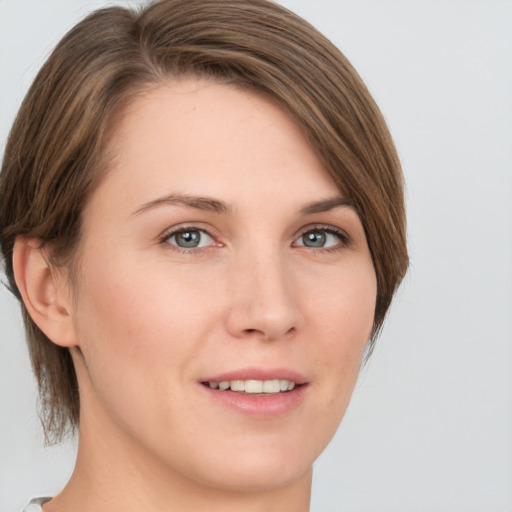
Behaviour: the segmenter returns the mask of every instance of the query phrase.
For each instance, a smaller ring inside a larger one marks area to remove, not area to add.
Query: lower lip
[[[266,395],[254,394],[247,394],[230,390],[222,391],[200,384],[201,388],[208,394],[211,399],[240,413],[248,416],[264,418],[268,418],[280,416],[290,412],[297,408],[304,400],[309,385],[305,384],[297,387],[290,391],[279,393]]]

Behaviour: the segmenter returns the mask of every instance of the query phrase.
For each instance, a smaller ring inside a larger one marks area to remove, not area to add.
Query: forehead
[[[257,190],[260,194],[275,198],[297,196],[295,200],[307,202],[320,196],[331,196],[337,192],[337,188],[299,126],[280,105],[259,94],[233,86],[195,78],[187,78],[147,90],[136,97],[119,118],[111,138],[108,152],[113,155],[105,181],[100,188],[123,190],[123,197],[126,201],[143,203],[165,193],[187,193],[218,197],[228,202],[242,202]]]

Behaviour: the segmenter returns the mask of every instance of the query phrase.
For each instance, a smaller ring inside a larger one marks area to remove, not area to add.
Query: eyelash
[[[211,249],[212,245],[223,246],[215,241],[215,237],[210,234],[207,230],[194,225],[187,225],[165,232],[159,239],[159,243],[166,246],[171,250],[190,255],[203,253],[205,251]],[[312,250],[316,252],[335,252],[343,250],[350,245],[351,241],[350,237],[342,230],[332,226],[318,225],[306,226],[295,239],[293,243],[294,247],[304,247]],[[189,231],[196,231],[207,234],[215,243],[206,247],[192,248],[185,248],[169,243],[169,238]],[[320,232],[333,235],[339,239],[339,243],[331,247],[321,247],[316,249],[302,245],[295,245],[297,241],[309,232]]]
[[[320,224],[318,225],[311,225],[304,228],[296,239],[294,243],[308,233],[313,232],[320,232],[333,235],[337,237],[339,241],[339,243],[331,247],[318,248],[316,251],[327,252],[335,252],[340,251],[346,248],[350,245],[351,241],[350,237],[348,236],[346,232],[338,228],[328,225],[324,225]],[[313,247],[309,249],[315,250]],[[303,247],[309,248],[305,246],[299,246]]]
[[[170,244],[169,240],[171,237],[179,235],[181,233],[185,233],[189,231],[196,231],[207,234],[214,242],[213,246],[214,245],[222,245],[215,241],[215,237],[211,235],[208,231],[203,228],[193,225],[186,225],[175,228],[170,231],[165,232],[159,239],[159,243],[166,246],[170,250],[189,255],[195,254],[199,254],[211,248],[211,246],[195,248],[189,248],[179,247],[178,245]]]

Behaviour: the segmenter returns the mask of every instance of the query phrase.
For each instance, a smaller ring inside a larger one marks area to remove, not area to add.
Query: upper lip
[[[287,368],[262,368],[248,367],[209,376],[201,379],[201,382],[218,382],[236,380],[259,380],[263,381],[268,380],[276,380],[276,379],[292,381],[297,384],[304,384],[308,382],[308,379],[302,374],[294,370]]]

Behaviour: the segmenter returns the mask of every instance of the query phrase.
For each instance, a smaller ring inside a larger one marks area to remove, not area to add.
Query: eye
[[[203,248],[212,245],[214,242],[213,238],[204,230],[190,228],[181,229],[166,236],[164,240],[168,243],[181,249],[190,249]]]
[[[317,249],[317,248],[321,249],[334,248],[339,246],[344,247],[347,243],[347,237],[343,233],[339,232],[332,228],[314,228],[316,229],[311,229],[305,232],[296,240],[295,245],[310,248]]]

